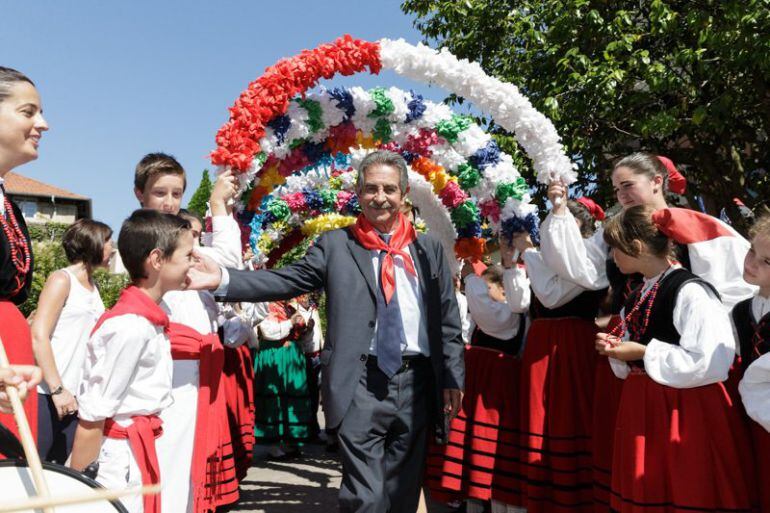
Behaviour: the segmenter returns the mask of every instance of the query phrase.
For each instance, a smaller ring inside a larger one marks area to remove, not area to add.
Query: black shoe
[[[339,444],[337,441],[327,444],[326,449],[325,449],[327,453],[338,453],[339,451]]]

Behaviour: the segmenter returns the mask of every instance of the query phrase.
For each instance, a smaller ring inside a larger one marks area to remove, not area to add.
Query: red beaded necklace
[[[656,281],[651,288],[640,297],[635,303],[631,310],[625,315],[623,322],[618,324],[608,335],[621,339],[626,334],[628,326],[632,325],[630,330],[635,336],[639,336],[645,332],[648,326],[652,308],[662,280],[666,275],[671,266],[669,266]],[[638,313],[644,307],[641,323],[637,322]],[[617,343],[610,342],[613,347]]]
[[[15,287],[10,295],[14,297],[24,286],[26,277],[30,270],[31,264],[31,252],[25,235],[18,223],[13,211],[12,206],[7,196],[4,196],[5,215],[0,214],[0,225],[9,244],[11,260],[17,272],[14,277],[15,283]]]

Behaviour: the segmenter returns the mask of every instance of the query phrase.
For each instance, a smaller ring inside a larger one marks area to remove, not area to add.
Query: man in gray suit
[[[252,272],[218,268],[207,260],[192,277],[192,287],[216,289],[215,293],[227,302],[281,300],[322,288],[327,292],[327,341],[320,357],[323,371],[322,398],[328,427],[337,427],[343,466],[339,503],[341,512],[406,513],[417,511],[429,432],[439,441],[445,440],[447,421],[459,410],[464,377],[463,347],[460,322],[451,274],[441,244],[430,235],[417,234],[399,211],[408,191],[407,165],[400,155],[384,150],[370,153],[360,164],[357,191],[363,214],[354,226],[322,234],[302,260],[281,269]]]

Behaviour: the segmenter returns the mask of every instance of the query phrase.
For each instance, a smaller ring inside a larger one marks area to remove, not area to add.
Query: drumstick
[[[42,498],[47,498],[50,494],[43,472],[42,466],[33,436],[16,386],[6,384],[5,389],[11,403],[14,417],[17,424],[22,445],[25,454],[25,458],[29,466],[37,493]],[[0,368],[9,368],[10,364],[1,337],[0,340]],[[45,513],[53,513],[53,508],[49,507],[44,507]]]
[[[61,506],[101,501],[110,501],[125,496],[139,494],[145,495],[150,494],[156,494],[160,492],[161,488],[160,484],[133,487],[121,490],[97,490],[82,492],[75,494],[62,496],[36,497],[21,499],[0,505],[0,513],[5,513],[17,511],[47,508],[54,506]]]

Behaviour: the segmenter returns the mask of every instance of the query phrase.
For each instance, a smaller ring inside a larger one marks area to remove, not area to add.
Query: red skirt
[[[222,382],[224,387],[227,406],[227,416],[232,440],[236,471],[237,477],[239,481],[244,479],[252,463],[252,458],[254,442],[254,411],[253,364],[249,348],[245,344],[237,348],[225,348],[224,376]]]
[[[624,383],[616,424],[612,474],[612,509],[621,513],[637,513],[750,512],[756,502],[755,475],[748,430],[737,404],[733,402],[723,383],[688,389],[678,389],[658,384],[641,371],[630,374]]]
[[[611,470],[612,466],[615,423],[624,381],[616,377],[611,368],[608,357],[600,357],[597,363],[594,385],[592,433],[593,478],[594,511],[598,513],[610,513]],[[620,316],[612,315],[605,332],[610,332],[620,321]]]
[[[597,328],[593,322],[576,318],[558,318],[554,319],[536,319],[530,328],[522,359],[520,394],[520,407],[522,426],[521,442],[527,480],[525,493],[527,510],[531,513],[593,511],[593,481],[591,447],[594,375],[598,356],[594,348]]]
[[[759,424],[751,420],[750,429],[753,443],[754,459],[756,467],[757,475],[762,477],[766,484],[759,486],[759,511],[762,513],[770,513],[770,486],[767,485],[766,479],[770,472],[770,434]]]
[[[461,498],[472,498],[480,500],[494,499],[512,505],[522,505],[521,488],[522,484],[518,445],[519,434],[517,385],[521,362],[517,358],[487,348],[469,347],[465,353],[466,379],[462,407],[457,417],[451,422],[447,446],[432,445],[429,452],[426,481],[434,500],[445,501]]]
[[[32,348],[32,339],[29,324],[22,314],[12,302],[0,299],[0,336],[10,363],[21,365],[35,365],[35,360]],[[34,438],[37,439],[38,400],[36,387],[29,391],[24,403],[24,410]],[[18,430],[13,414],[0,414],[0,422],[18,437]],[[4,458],[0,454],[0,459]]]

